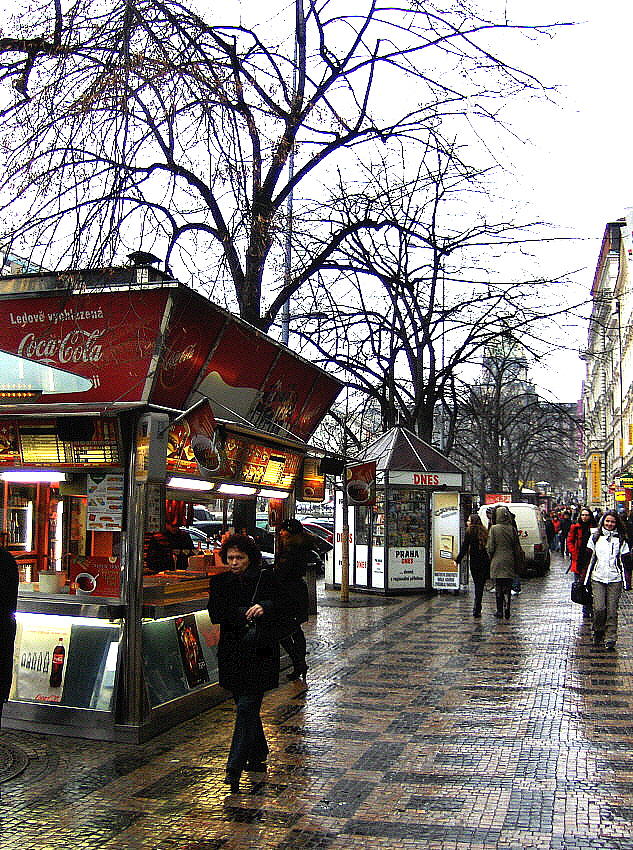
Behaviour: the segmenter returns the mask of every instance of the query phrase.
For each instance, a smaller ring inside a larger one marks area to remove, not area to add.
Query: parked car
[[[182,527],[181,530],[189,534],[195,546],[201,545],[206,548],[208,544],[212,542],[206,533],[192,525],[191,527]]]
[[[323,554],[332,550],[334,541],[334,521],[326,518],[298,517],[305,530],[319,540],[319,545],[318,550]]]
[[[199,521],[210,521],[219,519],[218,515],[213,512],[205,505],[195,504],[193,508],[194,518],[194,522]]]
[[[197,548],[199,542],[203,548],[214,547],[217,541],[214,537],[210,537],[200,528],[196,525],[188,527],[183,527],[182,530],[189,533],[194,544]],[[262,551],[262,560],[265,567],[272,567],[274,564],[274,554],[270,551]],[[223,523],[219,523],[220,527]]]
[[[223,522],[220,520],[194,520],[192,528],[196,529],[203,533],[213,540],[219,540],[223,530]]]
[[[478,512],[484,525],[488,526],[488,519],[486,513],[487,508],[503,505],[515,516],[521,546],[525,554],[527,568],[533,570],[538,575],[543,576],[550,569],[550,552],[547,540],[544,523],[540,509],[536,506],[528,503],[497,503],[493,506],[487,505],[480,507]]]

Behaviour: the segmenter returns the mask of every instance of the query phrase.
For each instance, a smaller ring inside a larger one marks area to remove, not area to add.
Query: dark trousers
[[[501,617],[505,612],[509,613],[510,609],[511,590],[514,579],[510,578],[498,578],[495,580],[496,600],[496,608],[497,612]]]
[[[247,763],[260,763],[265,761],[269,751],[260,716],[263,693],[253,694],[232,694],[236,705],[236,715],[234,731],[227,763],[227,770],[238,774],[246,767]]]
[[[306,641],[305,636],[300,626],[296,630],[289,635],[281,639],[280,643],[292,661],[295,672],[303,672],[306,667]]]
[[[473,579],[474,589],[474,594],[473,613],[477,615],[481,613],[482,607],[482,601],[485,585],[487,579],[485,574],[479,574],[475,575],[471,569],[471,574]]]

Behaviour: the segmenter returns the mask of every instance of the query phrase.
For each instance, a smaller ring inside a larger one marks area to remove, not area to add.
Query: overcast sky
[[[522,176],[521,193],[530,200],[536,213],[578,239],[557,248],[562,270],[583,269],[576,277],[589,290],[595,269],[605,224],[624,215],[626,207],[633,205],[633,172],[628,163],[631,143],[632,106],[629,91],[633,0],[612,0],[604,4],[589,0],[518,0],[511,5],[514,11],[525,9],[529,21],[542,20],[579,21],[577,25],[560,29],[554,39],[540,42],[536,51],[525,48],[529,65],[544,81],[559,86],[558,107],[532,103],[513,112],[513,123],[522,136],[530,135],[531,144],[525,145],[516,169]],[[554,368],[538,373],[537,380],[551,389],[562,401],[571,401],[579,396],[584,366],[573,354],[556,353],[550,365]],[[579,334],[579,345],[583,345],[584,329]]]

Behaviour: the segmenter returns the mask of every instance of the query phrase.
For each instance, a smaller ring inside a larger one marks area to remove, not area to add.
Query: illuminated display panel
[[[90,439],[74,440],[61,439],[57,433],[55,424],[48,421],[31,421],[24,423],[0,420],[0,467],[18,467],[22,466],[37,467],[72,468],[121,466],[121,461],[116,420],[95,418],[93,435]]]
[[[289,491],[293,489],[303,456],[301,453],[282,448],[272,448],[243,435],[228,433],[223,436],[221,452],[222,456],[222,464],[213,478],[229,482],[273,487]],[[189,441],[189,436],[179,422],[170,432],[168,446],[167,469],[171,474],[200,475]]]

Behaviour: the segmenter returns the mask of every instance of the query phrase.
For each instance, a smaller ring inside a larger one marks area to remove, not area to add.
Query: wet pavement
[[[494,620],[494,594],[485,593],[483,619],[472,619],[472,596],[445,594],[432,597],[385,599],[363,597],[349,608],[338,605],[336,593],[320,592],[320,614],[307,628],[310,651],[308,685],[287,683],[265,698],[263,716],[271,750],[269,774],[244,776],[241,793],[230,795],[222,781],[233,716],[231,704],[223,704],[141,746],[102,744],[3,730],[0,744],[15,745],[29,757],[20,774],[1,784],[1,848],[202,850],[269,848],[279,850],[355,850],[359,848],[428,848],[432,850],[539,848],[546,850],[633,850],[633,721],[632,716],[633,594],[626,594],[620,610],[620,636],[616,652],[594,649],[580,607],[569,602],[569,579],[558,555],[547,578],[525,582],[508,622]]]

